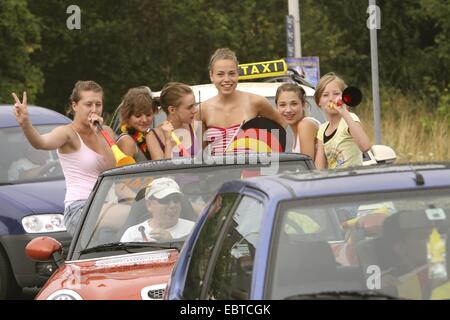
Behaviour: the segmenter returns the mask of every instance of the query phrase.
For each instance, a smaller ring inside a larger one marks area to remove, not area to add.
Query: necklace
[[[146,134],[149,130],[144,134],[143,132],[139,131],[134,128],[130,128],[125,124],[123,124],[120,128],[121,133],[125,133],[132,137],[135,142],[140,150],[142,151],[147,159],[151,159],[151,157],[146,143],[145,136]]]

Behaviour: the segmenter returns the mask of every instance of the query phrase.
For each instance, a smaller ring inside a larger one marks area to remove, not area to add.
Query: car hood
[[[64,266],[58,269],[49,280],[36,297],[36,299],[42,300],[46,299],[52,294],[63,289],[67,289],[75,291],[85,300],[138,300],[144,298],[148,298],[148,294],[149,287],[155,285],[160,288],[164,288],[168,281],[178,255],[177,250],[160,250],[155,251],[85,260],[67,262]]]
[[[47,213],[62,213],[64,210],[64,200],[66,187],[64,180],[57,180],[55,181],[49,181],[0,186],[0,202],[2,205],[0,211],[5,215],[17,218],[32,214]]]

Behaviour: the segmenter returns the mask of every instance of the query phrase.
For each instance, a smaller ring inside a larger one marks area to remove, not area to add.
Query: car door
[[[250,298],[255,257],[260,234],[261,223],[263,218],[264,208],[263,202],[255,197],[248,195],[243,195],[240,199],[234,210],[230,213],[231,218],[228,219],[225,225],[217,243],[204,278],[204,285],[202,295],[202,299],[225,300],[247,300]]]
[[[207,218],[193,248],[188,268],[182,297],[186,299],[249,299],[253,266],[257,243],[259,239],[259,232],[264,209],[263,202],[257,197],[232,193],[222,193],[217,196],[209,210]]]

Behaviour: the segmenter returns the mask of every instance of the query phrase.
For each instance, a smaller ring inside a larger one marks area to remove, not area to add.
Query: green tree
[[[76,81],[91,79],[102,85],[105,91],[105,111],[112,111],[128,87],[149,83],[146,75],[151,74],[152,70],[147,69],[148,63],[145,63],[147,48],[146,41],[140,34],[142,28],[133,23],[141,13],[132,5],[138,1],[93,1],[81,0],[76,3],[81,9],[81,29],[69,30],[66,25],[66,21],[69,16],[65,11],[72,1],[47,0],[49,1],[33,1],[29,4],[34,13],[42,19],[44,32],[42,42],[42,49],[37,56],[36,61],[43,69],[46,79],[44,91],[38,98],[39,102],[44,105],[52,107],[63,112],[67,104],[67,100]]]
[[[42,91],[44,79],[43,75],[39,66],[32,63],[32,57],[35,51],[40,48],[41,32],[38,19],[29,11],[26,0],[18,0],[14,1],[0,0],[0,33],[2,36],[2,41],[0,41],[0,102],[10,104],[12,101],[11,92],[16,90],[19,94],[26,89],[30,100],[33,100],[38,93]]]
[[[370,62],[367,50],[363,49],[369,44],[369,35],[365,26],[366,15],[365,11],[368,6],[361,1],[348,1],[302,0],[300,5],[301,21],[301,30],[302,52],[303,56],[319,56],[320,62],[321,75],[333,71],[343,76],[347,82],[362,85],[367,83],[365,75],[370,67]]]
[[[442,72],[449,69],[450,63],[450,51],[448,38],[450,19],[450,3],[439,0],[410,0],[398,1],[378,0],[376,4],[380,7],[381,17],[381,28],[378,32],[378,47],[380,82],[382,86],[400,88],[405,92],[430,93],[436,98],[442,90],[448,86],[448,72]],[[362,86],[371,84],[370,63],[370,38],[366,23],[368,16],[368,1],[352,0],[338,1],[312,0],[302,0],[304,14],[309,16],[302,17],[305,33],[304,38],[306,53],[318,51],[322,62],[322,71],[336,70],[348,80]]]
[[[17,90],[27,87],[32,94],[38,94],[37,103],[62,111],[75,81],[83,79],[92,79],[104,86],[106,111],[112,112],[128,88],[139,85],[147,85],[157,91],[168,81],[180,81],[192,84],[209,82],[208,63],[211,55],[218,47],[229,47],[236,52],[241,63],[279,58],[286,56],[286,43],[284,18],[287,13],[287,0],[232,0],[225,2],[206,0],[138,0],[96,1],[78,0],[77,4],[81,9],[81,30],[68,30],[66,26],[67,8],[73,2],[68,0],[28,1],[29,13],[25,0],[7,2],[3,0],[0,27],[8,35],[0,46],[2,87],[22,85]],[[414,0],[394,1],[380,0],[376,3],[381,7],[381,28],[378,32],[380,73],[380,85],[425,94],[442,104],[449,100],[440,97],[444,88],[449,88],[448,71],[450,62],[449,51],[449,3],[439,0]],[[302,0],[300,4],[303,56],[320,56],[321,74],[334,70],[343,75],[347,82],[364,87],[370,85],[370,39],[367,27],[367,1],[353,0]],[[11,56],[11,45],[17,48],[18,55]]]
[[[434,31],[425,35],[429,40],[429,45],[424,48],[423,52],[426,59],[423,64],[428,67],[423,72],[422,78],[425,89],[425,93],[433,100],[437,101],[438,109],[439,114],[450,118],[450,82],[448,69],[450,69],[450,43],[448,37],[450,33],[450,3],[445,1],[433,0],[420,0],[421,6],[417,13],[424,20],[429,24]]]
[[[36,63],[41,66],[46,78],[44,92],[37,98],[41,104],[54,107],[62,111],[75,81],[82,79],[92,79],[99,82],[105,89],[105,110],[111,112],[118,104],[122,96],[129,87],[140,85],[148,85],[154,90],[159,90],[166,82],[175,80],[193,84],[209,82],[207,69],[209,58],[216,48],[226,46],[235,50],[241,62],[258,61],[284,56],[285,48],[284,28],[283,21],[287,8],[279,9],[277,0],[266,0],[262,6],[260,2],[245,0],[235,0],[225,3],[202,0],[191,0],[183,1],[167,0],[93,1],[81,0],[76,3],[81,9],[81,30],[67,30],[65,21],[68,16],[66,9],[71,1],[48,0],[44,1],[30,1],[30,6],[34,14],[40,17],[43,23],[42,49],[37,56]]]

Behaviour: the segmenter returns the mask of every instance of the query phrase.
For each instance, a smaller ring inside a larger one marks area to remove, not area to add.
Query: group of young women
[[[307,105],[305,93],[301,86],[291,83],[282,84],[277,91],[275,99],[277,109],[273,108],[269,101],[264,97],[236,90],[238,79],[238,62],[235,53],[225,47],[217,50],[210,59],[209,70],[210,79],[219,92],[216,96],[206,101],[197,110],[194,95],[189,86],[181,83],[169,83],[161,91],[160,100],[161,106],[167,117],[166,121],[154,129],[150,129],[154,109],[149,90],[131,89],[124,98],[121,109],[122,131],[127,138],[117,140],[119,147],[128,154],[136,158],[138,149],[135,145],[146,151],[146,159],[159,159],[183,156],[171,136],[172,131],[189,133],[181,135],[183,144],[189,147],[187,156],[193,156],[201,149],[199,143],[203,142],[202,148],[209,145],[209,154],[222,154],[243,122],[258,116],[269,118],[285,127],[290,126],[294,137],[293,152],[306,154],[314,159],[317,168],[332,168],[362,165],[362,152],[367,151],[371,146],[368,138],[360,124],[359,118],[346,107],[336,107],[337,102],[346,86],[343,80],[333,73],[327,74],[320,79],[314,97],[317,104],[326,114],[328,121],[322,125],[315,119],[306,115]],[[194,119],[202,124],[204,135],[200,141],[195,135]],[[140,94],[147,94],[147,100],[135,96]]]
[[[318,168],[331,168],[358,165],[362,163],[362,152],[370,149],[370,143],[360,124],[358,117],[345,107],[335,107],[346,85],[339,77],[332,73],[320,78],[314,97],[317,104],[325,111],[328,121],[321,125],[313,118],[306,116],[306,104],[305,93],[299,85],[286,83],[280,86],[276,94],[276,109],[265,97],[236,90],[238,79],[238,61],[234,52],[227,48],[220,48],[212,55],[209,65],[209,76],[218,91],[217,95],[204,102],[197,108],[194,93],[187,84],[172,82],[165,85],[160,93],[160,105],[168,118],[156,128],[151,128],[156,108],[151,91],[148,87],[131,88],[124,96],[120,108],[121,124],[117,144],[122,151],[137,161],[154,160],[184,156],[193,156],[207,145],[211,154],[215,155],[223,153],[242,123],[256,117],[269,118],[284,127],[290,126],[294,134],[293,151],[306,154],[313,158]],[[64,218],[68,233],[74,233],[80,214],[99,173],[114,166],[115,162],[111,149],[96,128],[95,122],[103,125],[103,89],[93,81],[77,81],[70,98],[70,110],[74,115],[72,123],[55,129],[49,133],[40,135],[32,125],[28,117],[26,92],[21,102],[14,92],[16,118],[26,137],[34,148],[46,150],[57,150],[67,185]],[[201,124],[205,136],[197,140],[195,123]],[[103,126],[112,136],[116,136],[110,127]],[[178,144],[181,139],[182,149]]]

